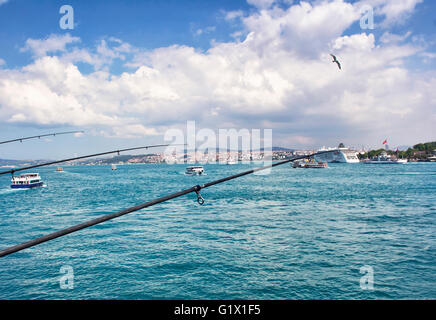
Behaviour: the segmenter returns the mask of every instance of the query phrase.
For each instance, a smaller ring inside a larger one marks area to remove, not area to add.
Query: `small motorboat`
[[[112,165],[111,168],[113,170],[117,170],[117,166],[116,165]]]
[[[56,171],[59,172],[63,172],[63,168],[61,167],[57,167]]]
[[[25,173],[27,174],[22,174],[18,176],[13,176],[11,180],[11,188],[16,189],[25,189],[44,186],[43,185],[43,181],[42,183],[41,178],[38,173]]]
[[[192,167],[187,167],[186,170],[185,174],[190,175],[202,175],[204,172],[204,168],[201,166],[190,166]]]
[[[293,162],[293,168],[328,168],[328,164],[327,162],[323,162],[312,160],[304,159],[306,160],[298,160]]]

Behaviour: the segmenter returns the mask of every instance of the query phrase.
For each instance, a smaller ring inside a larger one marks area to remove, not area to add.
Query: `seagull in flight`
[[[332,56],[333,60],[332,62],[337,64],[340,70],[341,70],[341,65],[339,61],[337,59],[335,55],[331,54],[330,55]]]

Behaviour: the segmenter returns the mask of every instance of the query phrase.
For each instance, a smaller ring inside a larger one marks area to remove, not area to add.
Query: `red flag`
[[[384,139],[383,145],[387,143],[387,138],[385,141]]]

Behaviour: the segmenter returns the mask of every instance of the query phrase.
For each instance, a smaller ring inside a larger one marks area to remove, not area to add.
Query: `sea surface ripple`
[[[205,203],[202,207],[196,203],[196,195],[192,194],[127,215],[8,256],[0,259],[0,299],[436,299],[436,163],[419,163],[400,165],[331,164],[328,169],[294,169],[288,164],[274,168],[269,175],[250,175],[202,190]],[[185,165],[120,165],[115,172],[108,166],[64,166],[64,172],[56,172],[54,167],[40,168],[39,172],[47,187],[28,190],[10,190],[10,176],[0,176],[0,249],[26,241],[42,235],[196,185],[237,173],[259,165],[253,164],[222,165],[205,164],[206,176],[184,176]],[[374,272],[374,290],[363,290],[360,284],[362,266],[370,266]],[[74,273],[74,289],[64,289],[60,287],[62,266],[70,266]]]

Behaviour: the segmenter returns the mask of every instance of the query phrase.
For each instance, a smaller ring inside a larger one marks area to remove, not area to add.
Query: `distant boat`
[[[61,167],[57,167],[56,171],[59,172],[63,172],[63,168]]]
[[[436,162],[436,155],[430,157],[428,157],[428,161],[431,162]]]
[[[11,188],[16,189],[25,189],[44,186],[38,173],[27,173],[17,176],[13,176],[11,180]]]
[[[116,165],[112,165],[111,168],[113,170],[117,170],[117,166]]]
[[[385,152],[382,152],[381,154],[368,160],[361,161],[364,163],[367,164],[403,164],[407,163],[407,159],[399,159],[393,158]]]
[[[307,160],[300,160],[294,161],[292,165],[294,169],[295,168],[328,168],[328,163],[326,162],[322,162],[311,160]]]
[[[186,170],[185,174],[190,175],[202,175],[204,172],[204,168],[201,166],[190,166],[192,167],[187,167]]]
[[[326,148],[324,147],[318,150],[318,152],[324,152],[315,156],[315,160],[324,162],[333,163],[359,163],[359,158],[358,160],[357,152],[348,148],[343,147],[333,148]]]
[[[237,164],[237,161],[233,160],[234,159],[230,159],[228,160],[227,160],[226,164],[228,165],[232,165]]]

